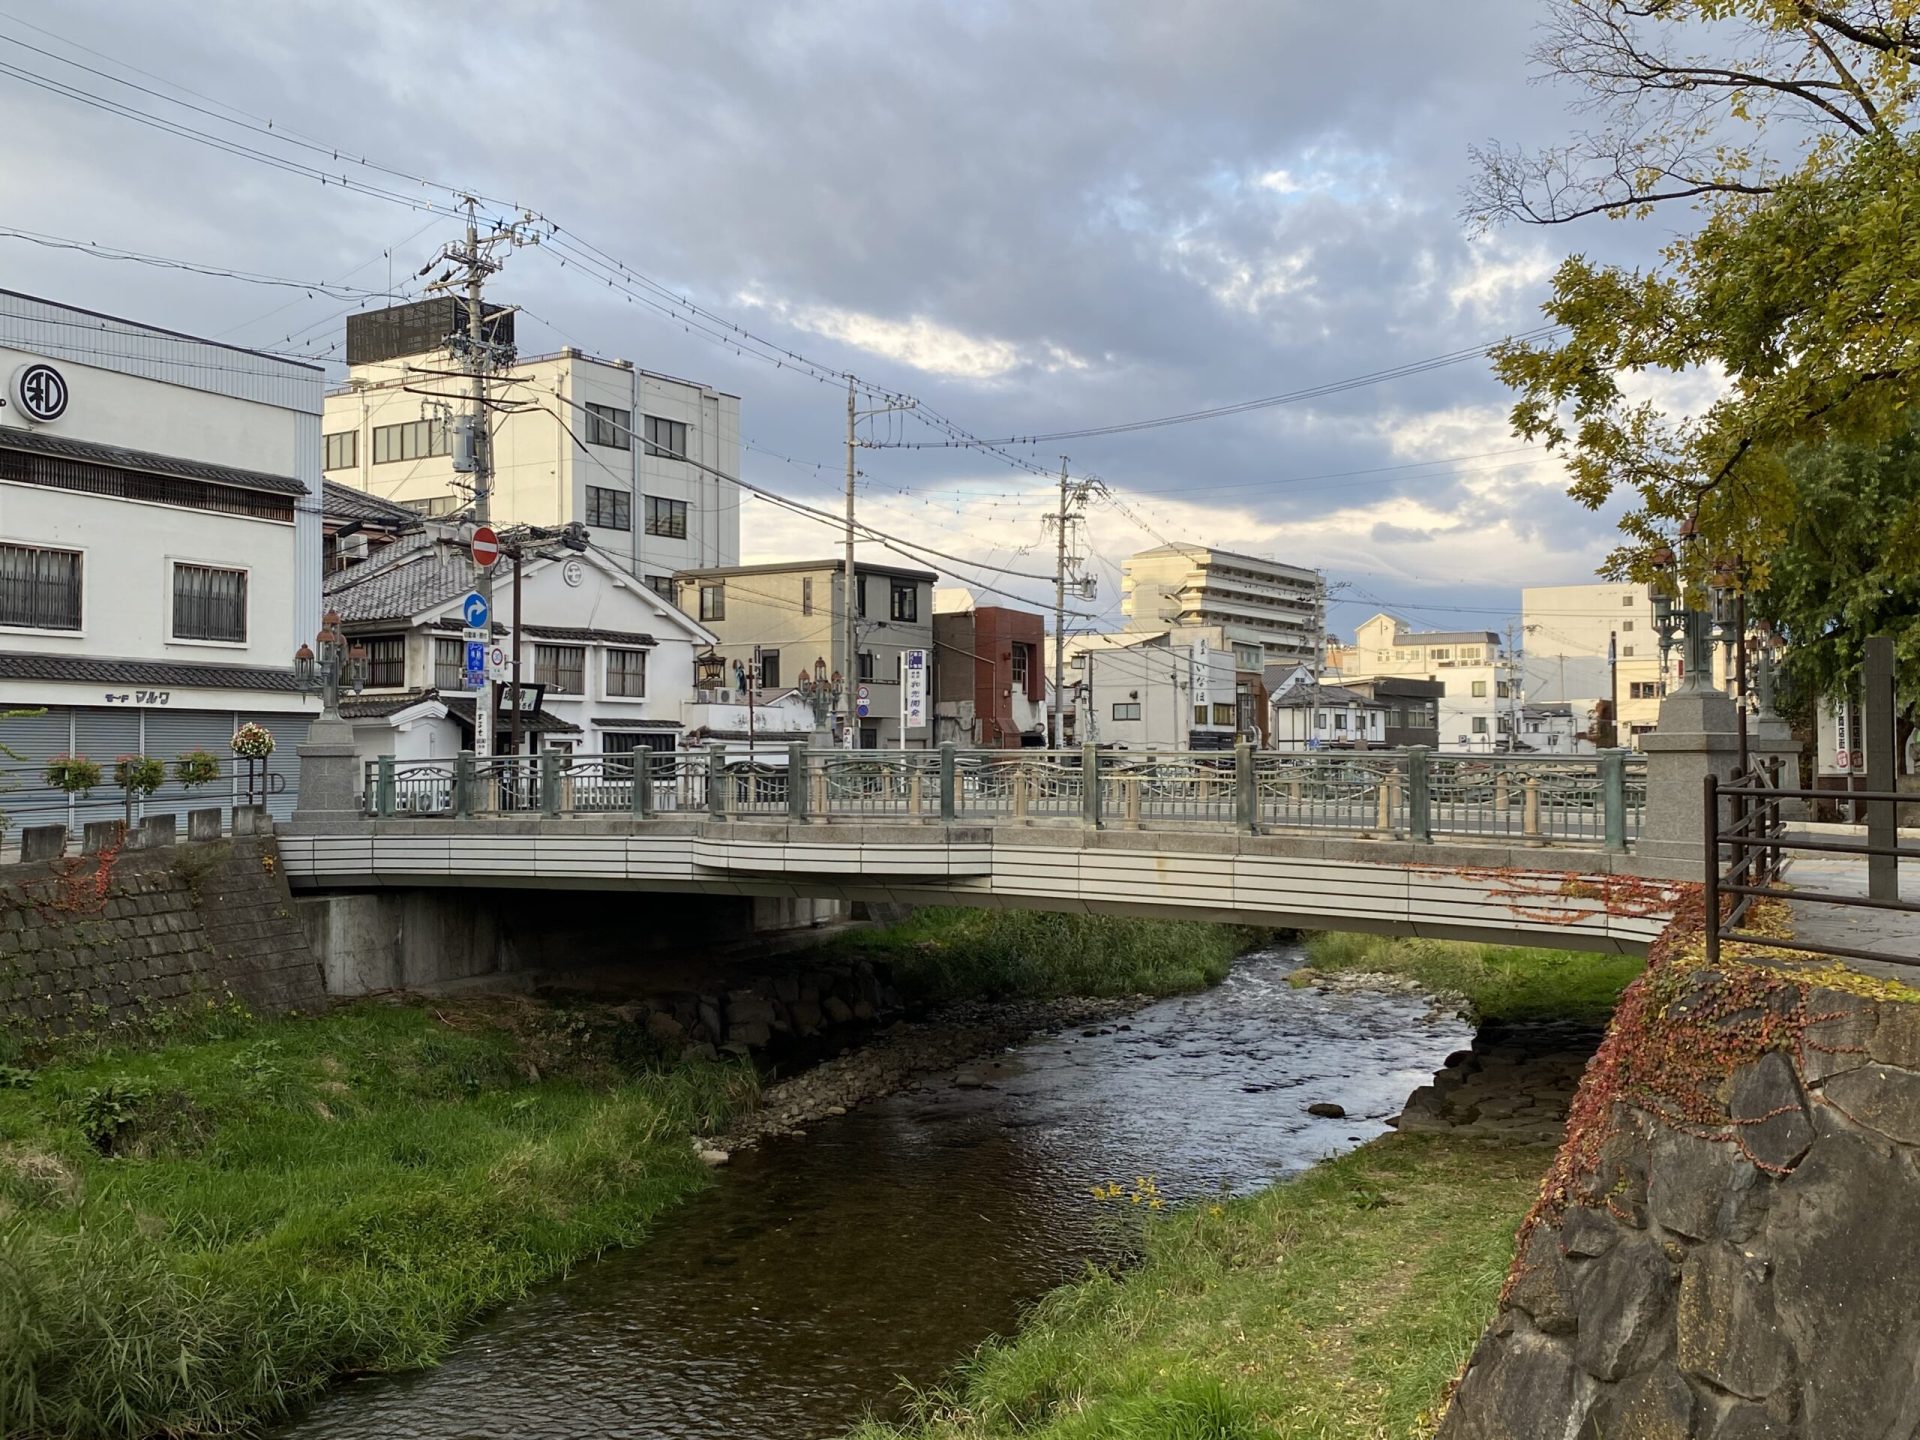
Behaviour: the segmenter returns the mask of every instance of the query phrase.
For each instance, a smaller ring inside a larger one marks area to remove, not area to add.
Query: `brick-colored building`
[[[982,748],[1011,748],[1046,744],[1045,623],[1039,614],[1005,607],[983,606],[964,611],[933,615],[935,740]]]

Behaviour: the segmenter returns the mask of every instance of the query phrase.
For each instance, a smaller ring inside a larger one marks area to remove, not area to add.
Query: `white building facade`
[[[1265,651],[1261,665],[1319,665],[1323,655],[1326,618],[1325,576],[1317,570],[1205,546],[1168,545],[1134,553],[1122,566],[1122,611],[1131,630],[1151,633],[1174,627],[1217,625],[1257,632]]]
[[[1136,637],[1126,634],[1081,637],[1069,643],[1070,682],[1075,690],[1073,740],[1077,743],[1132,750],[1230,749],[1243,734],[1239,668],[1235,651],[1212,626]]]
[[[318,705],[293,684],[292,655],[320,626],[320,432],[322,373],[319,368],[15,293],[0,293],[0,584],[0,710],[24,711],[0,731],[30,774],[57,754],[83,755],[107,769],[123,753],[173,761],[186,750],[203,749],[229,760],[233,731],[248,721],[264,724],[276,738],[270,809],[290,814],[297,748]],[[110,784],[87,801],[62,806],[70,823],[120,814],[119,795]],[[229,798],[215,786],[184,797],[170,782],[151,802],[168,811]],[[21,824],[44,796],[14,794],[6,803]]]
[[[1418,678],[1443,684],[1444,692],[1438,699],[1438,738],[1441,751],[1451,753],[1483,753],[1515,749],[1520,703],[1512,664],[1494,631],[1414,631],[1405,621],[1382,612],[1357,626],[1355,643],[1341,651],[1341,679]]]
[[[494,472],[491,518],[496,527],[585,524],[596,544],[660,594],[670,594],[677,570],[737,564],[739,557],[740,398],[699,383],[646,371],[626,360],[603,359],[572,348],[519,359],[490,382],[499,403],[490,429]],[[458,416],[466,409],[459,383],[445,377],[455,361],[444,347],[413,351],[456,322],[463,312],[451,301],[431,301],[371,314],[366,325],[349,331],[349,381],[325,396],[323,456],[326,478],[437,517],[458,514],[471,506],[471,476],[457,469]]]

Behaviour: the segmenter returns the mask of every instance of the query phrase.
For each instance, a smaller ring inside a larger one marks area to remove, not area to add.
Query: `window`
[[[1512,699],[1512,690],[1511,681],[1498,681],[1496,687],[1497,698],[1504,699]]]
[[[855,580],[856,587],[857,607],[856,613],[859,618],[866,618],[868,612],[867,607],[867,575],[856,573]]]
[[[1338,731],[1344,731],[1348,729],[1348,714],[1344,712],[1333,712],[1333,730]]]
[[[1139,721],[1142,717],[1142,705],[1138,702],[1118,702],[1112,705],[1112,720],[1117,721]]]
[[[1459,659],[1463,662],[1478,662],[1481,658],[1481,647],[1463,647],[1460,652]]]
[[[813,612],[813,577],[803,577],[801,589],[801,612],[803,616],[811,616]]]
[[[870,681],[874,679],[875,671],[875,657],[872,651],[863,651],[858,653],[857,679],[864,681]]]
[[[15,544],[0,544],[0,625],[78,631],[82,622],[82,557],[81,552]]]
[[[1621,657],[1626,658],[1630,658],[1634,656],[1635,652],[1635,647],[1631,645],[1621,646],[1620,653]]]
[[[465,689],[465,641],[458,639],[436,637],[433,642],[434,663],[433,687],[441,691],[456,691]]]
[[[1622,596],[1622,601],[1623,607],[1631,608],[1635,602],[1635,595],[1631,593],[1627,593]]]
[[[1212,707],[1212,723],[1216,726],[1233,726],[1236,722],[1236,708],[1234,704],[1215,702]]]
[[[1320,729],[1326,729],[1328,726],[1328,712],[1324,710],[1315,711],[1315,728]]]
[[[653,592],[678,608],[678,599],[677,590],[673,577],[663,575],[647,576],[645,583]]]
[[[1473,698],[1484,698],[1488,695],[1487,682],[1483,680],[1472,681],[1471,689]]]
[[[372,461],[376,464],[415,460],[451,454],[450,429],[445,420],[424,419],[418,421],[375,427],[372,432]]]
[[[445,495],[412,499],[396,502],[404,507],[430,517],[444,516],[453,513],[460,505],[460,499],[457,495]]]
[[[1630,682],[1630,699],[1647,700],[1661,698],[1665,693],[1665,682]]]
[[[364,642],[367,658],[366,685],[370,688],[402,689],[405,684],[405,638],[400,635],[369,636]]]
[[[588,485],[586,489],[587,525],[591,528],[601,528],[620,531],[631,531],[631,496],[626,492],[610,488]]]
[[[763,689],[778,689],[781,684],[780,674],[781,662],[780,650],[774,649],[762,649],[759,653],[759,687]]]
[[[1634,628],[1634,621],[1627,620],[1620,623],[1620,633],[1632,633]]]
[[[915,582],[895,579],[890,584],[890,619],[897,622],[917,622],[917,602],[918,588]]]
[[[1471,720],[1472,733],[1483,735],[1488,733],[1487,716],[1473,716]]]
[[[357,454],[358,430],[331,433],[323,436],[324,453],[323,468],[327,470],[336,470],[356,467],[358,463]]]
[[[175,564],[173,574],[173,638],[181,640],[244,642],[247,637],[247,576],[246,571],[189,564]]]
[[[606,654],[606,693],[609,697],[642,698],[646,695],[646,651],[637,649],[609,648]]]
[[[584,693],[585,646],[538,644],[535,648],[535,681],[545,685],[549,693],[578,695]]]
[[[632,411],[593,403],[586,403],[585,438],[588,444],[625,450],[632,449]]]
[[[1429,653],[1429,660],[1436,662],[1450,662],[1451,653],[1450,648],[1433,648]]]
[[[646,531],[648,535],[669,538],[684,539],[687,534],[687,502],[655,496],[646,496]]]
[[[1011,680],[1013,688],[1024,691],[1029,682],[1030,664],[1030,646],[1024,643],[1014,643],[1011,647]],[[1139,718],[1137,714],[1133,718]]]
[[[1197,726],[1207,725],[1207,706],[1196,704],[1193,708],[1193,723]]]
[[[704,584],[699,587],[699,618],[703,621],[721,621],[725,619],[725,583],[708,584]]]
[[[674,459],[684,458],[687,452],[688,428],[685,423],[647,415],[644,419],[645,441],[644,453],[649,456]]]

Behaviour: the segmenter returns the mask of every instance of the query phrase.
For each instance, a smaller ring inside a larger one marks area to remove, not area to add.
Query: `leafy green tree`
[[[1607,573],[1648,579],[1648,558],[1689,518],[1708,541],[1692,557],[1701,568],[1733,552],[1747,561],[1755,588],[1770,584],[1773,559],[1808,520],[1801,507],[1809,495],[1784,457],[1830,439],[1872,447],[1904,431],[1908,414],[1920,413],[1920,141],[1911,122],[1920,62],[1920,0],[1550,0],[1536,62],[1545,74],[1581,86],[1598,121],[1565,145],[1531,152],[1494,145],[1481,150],[1466,212],[1478,222],[1554,225],[1588,216],[1643,217],[1657,209],[1692,206],[1700,218],[1646,269],[1607,265],[1576,254],[1558,268],[1545,313],[1564,330],[1538,343],[1508,343],[1496,352],[1497,373],[1517,392],[1513,428],[1565,454],[1574,497],[1595,509],[1621,495],[1632,501]],[[1661,375],[1704,384],[1714,396],[1690,413],[1670,414],[1658,401]]]
[[[1768,588],[1753,597],[1750,610],[1788,640],[1787,663],[1797,690],[1812,695],[1830,694],[1849,686],[1860,672],[1865,638],[1883,632],[1894,637],[1903,708],[1920,705],[1920,425],[1911,425],[1891,438],[1877,443],[1831,443],[1791,452],[1784,465],[1799,523],[1771,559]]]

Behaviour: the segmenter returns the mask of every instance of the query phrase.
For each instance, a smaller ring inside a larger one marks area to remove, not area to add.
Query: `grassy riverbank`
[[[1490,1022],[1573,1019],[1604,1023],[1621,991],[1645,968],[1639,958],[1542,949],[1340,933],[1317,933],[1307,938],[1308,966],[1321,973],[1376,972],[1406,977],[1426,988],[1466,995],[1478,1020]]]
[[[909,1001],[928,1003],[974,998],[999,999],[1177,993],[1202,989],[1224,978],[1234,958],[1264,938],[1258,931],[1196,922],[1027,911],[936,907],[919,911],[902,924],[845,936],[833,948],[886,960],[893,967],[896,986]]]
[[[1511,1255],[1515,1228],[1536,1193],[1546,1151],[1396,1134],[1250,1197],[1151,1218],[1141,1265],[1122,1275],[1092,1277],[1048,1296],[1012,1339],[983,1346],[951,1393],[921,1396],[913,1420],[900,1428],[867,1426],[858,1440],[1105,1440],[1238,1440],[1253,1436],[1305,1440],[1382,1440],[1425,1435],[1451,1381],[1491,1313]]]
[[[746,1071],[715,1065],[656,1065],[646,1041],[602,1012],[566,1011],[507,998],[398,1006],[365,1003],[324,1017],[261,1022],[212,1010],[166,1043],[76,1050],[32,1070],[0,1066],[0,1433],[13,1438],[213,1433],[276,1411],[340,1371],[410,1368],[436,1360],[460,1327],[488,1308],[601,1249],[638,1239],[653,1216],[703,1183],[688,1135],[718,1125],[753,1089]]]

